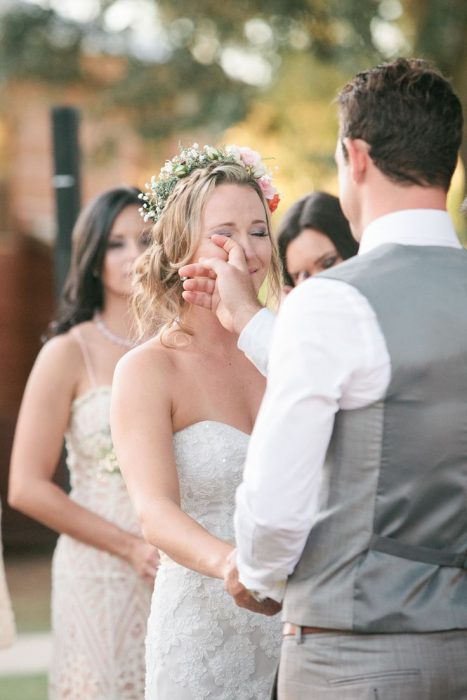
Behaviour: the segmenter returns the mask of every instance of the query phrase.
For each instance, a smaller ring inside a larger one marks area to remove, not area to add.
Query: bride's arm
[[[112,435],[119,463],[127,485],[130,497],[135,507],[145,538],[177,562],[202,574],[221,579],[227,566],[227,557],[232,549],[231,545],[213,536],[180,508],[179,486],[173,447],[171,384],[174,380],[174,370],[168,353],[159,352],[148,344],[129,353],[118,363],[114,378],[111,415]],[[187,401],[194,398],[187,396]]]

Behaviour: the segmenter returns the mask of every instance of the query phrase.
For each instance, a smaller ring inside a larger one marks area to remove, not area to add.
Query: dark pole
[[[54,261],[55,279],[55,290],[56,300],[60,295],[69,267],[71,251],[71,233],[81,205],[79,133],[79,111],[71,107],[54,107],[52,113],[54,170],[53,183],[55,191],[57,230]]]

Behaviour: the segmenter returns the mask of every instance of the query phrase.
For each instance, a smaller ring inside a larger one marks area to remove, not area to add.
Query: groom
[[[348,700],[360,699],[459,700],[467,698],[467,516],[467,252],[461,249],[446,210],[446,195],[456,162],[462,131],[461,105],[448,82],[425,61],[400,59],[358,74],[339,94],[340,130],[336,153],[342,207],[360,244],[359,256],[303,284],[288,296],[276,322],[268,364],[268,386],[250,444],[244,478],[237,495],[236,529],[238,578],[233,564],[226,585],[239,604],[248,606],[252,596],[283,600],[284,637],[279,676],[279,699]],[[258,311],[241,252],[232,240],[219,242],[226,249],[227,261],[211,260],[179,271],[196,279],[186,281],[184,297],[215,310],[224,323],[240,334],[239,344],[259,364],[265,365],[263,346],[272,322],[267,311]]]

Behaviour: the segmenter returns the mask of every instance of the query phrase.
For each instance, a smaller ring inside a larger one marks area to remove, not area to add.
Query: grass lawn
[[[47,679],[45,675],[30,675],[26,676],[4,676],[0,677],[0,697],[3,700],[47,700]]]
[[[33,554],[9,553],[5,556],[5,562],[6,574],[13,605],[18,633],[44,632],[50,629],[50,576],[51,552],[38,552]],[[47,680],[46,673],[36,673],[21,675],[0,675],[0,700],[47,700]]]

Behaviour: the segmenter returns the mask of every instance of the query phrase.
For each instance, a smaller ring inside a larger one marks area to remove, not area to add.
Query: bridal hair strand
[[[133,306],[139,331],[142,337],[158,333],[164,345],[174,347],[181,342],[186,342],[192,331],[184,321],[184,313],[188,303],[182,298],[183,284],[178,272],[181,267],[191,262],[199,243],[204,206],[214,188],[222,184],[233,184],[252,188],[258,195],[264,207],[269,233],[271,229],[270,212],[267,202],[259,184],[242,166],[235,163],[216,162],[194,171],[179,181],[168,198],[160,217],[153,227],[151,244],[139,259],[134,280]],[[268,300],[276,302],[279,297],[281,280],[280,265],[276,244],[271,235],[272,255],[267,282]]]

